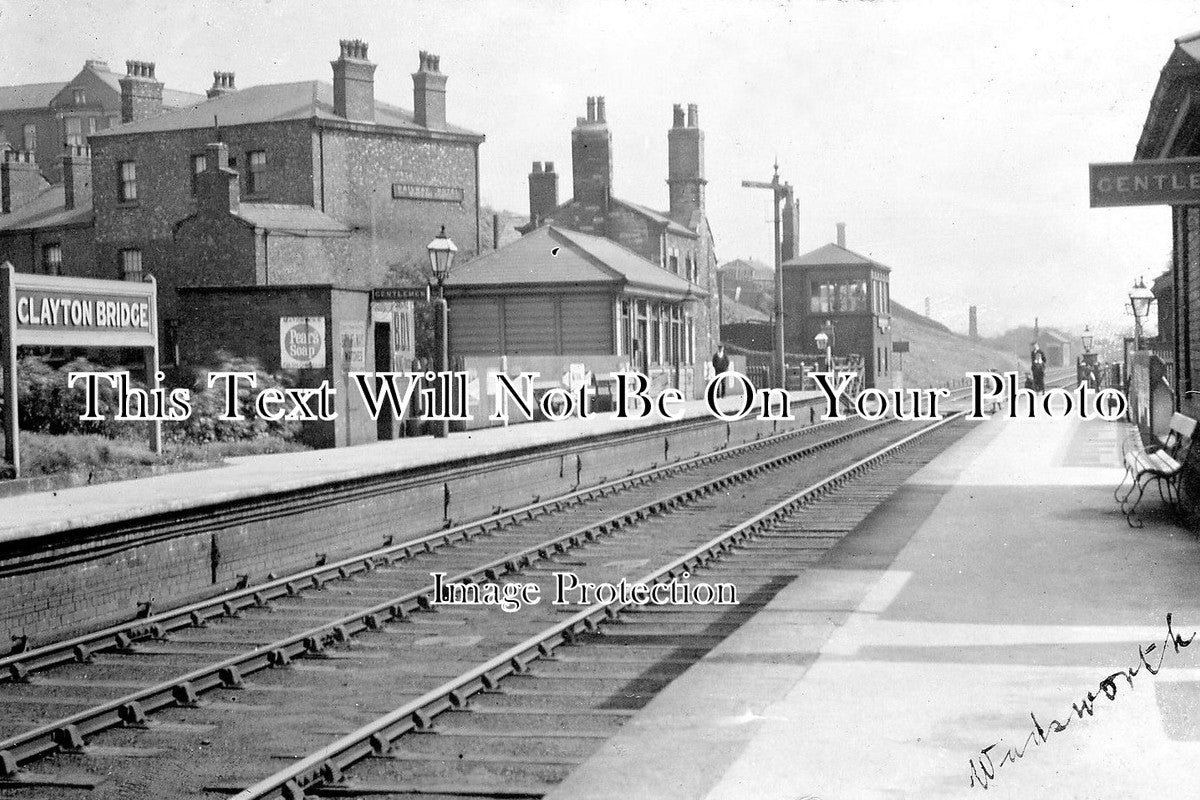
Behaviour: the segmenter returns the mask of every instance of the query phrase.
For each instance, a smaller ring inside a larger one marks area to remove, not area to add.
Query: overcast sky
[[[376,96],[411,109],[411,78],[420,48],[439,54],[448,80],[448,118],[483,134],[482,193],[486,203],[527,214],[527,174],[534,159],[557,162],[562,199],[570,194],[570,130],[588,95],[605,95],[614,144],[614,188],[619,197],[665,209],[666,145],[672,103],[697,103],[706,137],[709,216],[721,261],[748,256],[772,259],[768,193],[740,188],[741,179],[769,180],[775,157],[801,204],[801,248],[810,250],[833,239],[837,220],[848,223],[848,246],[892,266],[892,296],[920,311],[929,296],[934,317],[965,331],[968,304],[977,304],[985,334],[1040,318],[1043,325],[1122,324],[1122,300],[1138,274],[1150,279],[1164,270],[1171,250],[1169,208],[1088,209],[1087,164],[1131,159],[1157,79],[1177,37],[1200,29],[1200,8],[1194,0],[1059,1],[883,0],[876,2],[504,2],[286,2],[282,0],[40,3],[0,0],[0,26],[5,44],[0,84],[69,79],[88,57],[105,58],[118,71],[127,59],[155,61],[159,78],[174,88],[204,91],[214,69],[236,71],[238,86],[330,77],[340,38],[364,38],[377,65]]]

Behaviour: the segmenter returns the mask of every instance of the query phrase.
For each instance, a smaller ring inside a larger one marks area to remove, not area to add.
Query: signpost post
[[[139,348],[143,350],[148,389],[157,389],[159,365],[156,283],[152,277],[143,282],[100,280],[17,273],[9,262],[0,264],[0,365],[4,372],[4,414],[5,458],[12,466],[16,477],[20,476],[19,418],[17,406],[17,351],[20,346],[31,345],[74,347]],[[150,423],[149,444],[154,453],[162,453],[161,421]]]

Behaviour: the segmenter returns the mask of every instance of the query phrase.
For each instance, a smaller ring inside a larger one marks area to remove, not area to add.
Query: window
[[[42,267],[45,274],[57,276],[62,274],[62,249],[60,244],[48,244],[42,247]]]
[[[87,101],[86,90],[79,88],[73,89],[73,104],[77,106],[86,105]]]
[[[88,117],[88,134],[94,134],[97,129],[97,117]]]
[[[137,166],[135,161],[123,161],[118,163],[119,184],[118,189],[118,198],[120,202],[131,202],[137,200]]]
[[[207,170],[207,161],[205,153],[191,156],[191,180],[192,194],[196,196],[199,192],[199,176]]]
[[[85,143],[82,132],[82,118],[76,117],[68,117],[65,119],[66,137],[66,141],[68,145],[81,146]]]
[[[812,293],[810,299],[810,312],[815,313],[858,312],[868,310],[866,285],[866,281],[828,281],[812,284]]]
[[[142,281],[143,276],[142,265],[142,254],[141,250],[135,249],[125,249],[120,252],[121,261],[122,279],[129,281],[138,282]]]
[[[37,147],[37,125],[30,123],[23,125],[23,146],[25,151],[35,151]]]
[[[266,191],[266,182],[265,177],[267,161],[265,151],[251,151],[247,153],[248,164],[246,185],[248,194],[259,194]]]
[[[670,248],[669,250],[668,267],[673,274],[679,274],[679,250],[676,248]]]

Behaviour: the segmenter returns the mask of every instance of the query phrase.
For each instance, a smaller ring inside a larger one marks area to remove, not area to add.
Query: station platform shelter
[[[1190,777],[1200,755],[1200,645],[1175,648],[1166,618],[1185,641],[1200,628],[1200,542],[1149,506],[1144,529],[1131,528],[1114,504],[1113,490],[1122,476],[1120,452],[1133,426],[1099,421],[997,420],[985,421],[911,477],[894,495],[745,624],[657,696],[548,797],[558,800],[645,798],[813,800],[817,798],[1107,798],[1195,796]],[[986,789],[970,782],[987,747],[993,774]],[[1072,710],[1095,694],[1091,715]],[[1127,682],[1143,653],[1156,674],[1143,667]],[[1009,748],[1023,751],[1022,758],[1002,762]],[[1101,684],[1112,675],[1111,701]],[[1052,719],[1067,726],[1053,732]]]

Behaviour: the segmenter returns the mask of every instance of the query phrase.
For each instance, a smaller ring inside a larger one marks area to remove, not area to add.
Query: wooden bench
[[[1124,452],[1125,475],[1114,491],[1114,496],[1131,527],[1143,527],[1140,518],[1134,523],[1136,510],[1147,488],[1152,484],[1156,485],[1163,501],[1172,507],[1178,507],[1180,482],[1198,420],[1177,412],[1172,415],[1168,433],[1161,445],[1153,445],[1144,449]],[[1133,480],[1129,490],[1122,496],[1120,492],[1127,478]],[[1136,490],[1136,498],[1128,502]]]

